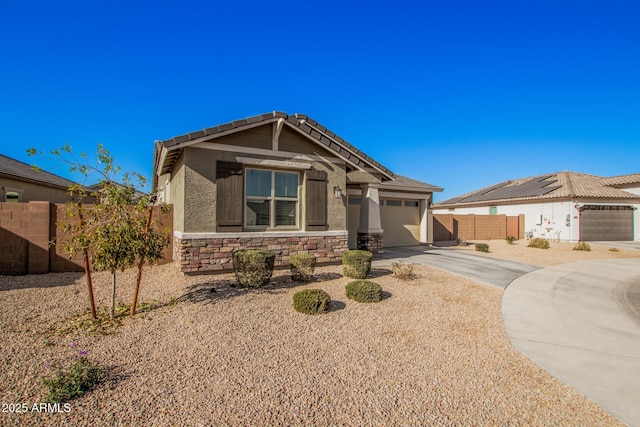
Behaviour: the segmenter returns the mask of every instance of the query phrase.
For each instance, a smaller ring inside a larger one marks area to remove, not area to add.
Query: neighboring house
[[[507,181],[437,203],[433,208],[434,213],[477,214],[491,215],[504,214],[511,216],[525,214],[525,231],[529,236],[572,241],[623,241],[640,240],[640,217],[638,209],[640,205],[640,174],[626,175],[607,178],[581,173],[564,171],[550,174]]]
[[[67,190],[74,182],[45,171],[36,171],[32,169],[30,165],[0,154],[0,202],[15,202],[48,201],[54,203],[62,203],[70,200]]]
[[[383,246],[428,243],[432,239],[430,207],[433,192],[443,189],[425,183],[398,176],[332,132],[305,115],[272,112],[194,132],[156,143],[153,182],[153,186],[158,192],[158,201],[172,204],[174,211],[175,258],[183,272],[209,271],[231,268],[230,252],[237,248],[260,247],[276,251],[276,265],[286,265],[293,253],[315,253],[321,262],[337,262],[348,247],[380,252]]]

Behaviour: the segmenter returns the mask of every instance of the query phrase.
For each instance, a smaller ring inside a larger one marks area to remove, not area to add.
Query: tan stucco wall
[[[184,164],[184,152],[178,159],[172,172],[172,176],[169,190],[169,203],[173,204],[174,208],[174,231],[185,231],[184,210],[185,178],[185,172],[186,168]]]
[[[268,123],[267,125],[261,126],[215,139],[216,140],[211,141],[218,144],[235,145],[246,147],[265,149],[272,149],[272,125]]]
[[[17,191],[21,193],[19,202],[42,201],[49,201],[55,203],[63,203],[71,200],[70,196],[66,193],[66,189],[55,188],[44,185],[16,180],[8,178],[0,177],[0,202],[4,202],[6,192]]]
[[[181,157],[185,162],[176,164],[176,168],[180,167],[183,172],[183,184],[180,183],[180,172],[175,173],[170,186],[171,194],[171,202],[174,206],[174,219],[177,231],[188,232],[215,232],[216,226],[216,188],[215,184],[216,170],[216,160],[238,162],[238,157],[248,157],[258,159],[269,159],[281,161],[288,160],[278,157],[262,156],[244,153],[225,152],[199,148],[187,147]],[[316,169],[326,171],[328,175],[327,189],[328,193],[327,201],[329,230],[346,230],[346,173],[344,164],[335,164],[316,161],[311,164]],[[306,214],[304,201],[306,196],[303,185],[300,197],[300,229],[304,229],[304,219]],[[333,190],[337,185],[342,189],[343,197],[339,199],[335,198]],[[182,188],[182,194],[178,194],[178,188]],[[301,174],[300,183],[303,184],[303,175]],[[183,227],[178,223],[183,219]],[[179,205],[183,198],[184,206]],[[243,198],[243,193],[238,196]]]

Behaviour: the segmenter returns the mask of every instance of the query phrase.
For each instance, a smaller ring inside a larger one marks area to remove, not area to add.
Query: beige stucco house
[[[74,184],[73,182],[49,172],[33,170],[30,165],[0,154],[0,202],[15,202],[48,201],[54,203],[61,203],[69,201],[71,199],[67,191],[70,186]]]
[[[184,273],[231,268],[230,253],[237,248],[262,247],[276,252],[276,265],[286,265],[293,253],[315,253],[321,262],[339,262],[343,251],[356,247],[378,253],[386,245],[406,245],[432,242],[432,233],[430,208],[433,191],[442,191],[440,187],[398,176],[334,133],[305,115],[271,112],[156,142],[153,182],[160,202],[172,204],[174,208],[175,259]]]

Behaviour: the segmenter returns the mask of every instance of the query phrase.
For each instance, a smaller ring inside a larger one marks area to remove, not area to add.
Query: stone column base
[[[375,254],[379,253],[383,253],[383,233],[365,233],[357,232],[357,250],[366,250],[370,252]]]

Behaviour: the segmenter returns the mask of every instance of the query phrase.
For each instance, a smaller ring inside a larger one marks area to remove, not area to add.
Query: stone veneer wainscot
[[[348,250],[348,238],[347,231],[330,231],[328,232],[273,232],[236,234],[232,233],[175,233],[175,259],[182,273],[211,272],[225,272],[233,269],[231,255],[234,250],[253,248],[259,248],[271,250],[276,254],[275,267],[288,265],[292,254],[316,254],[319,264],[337,263],[341,262],[343,252]]]

